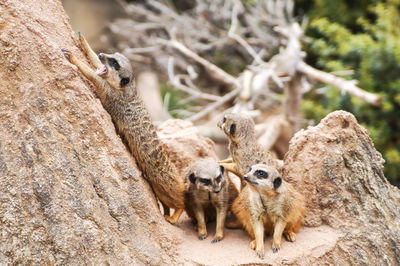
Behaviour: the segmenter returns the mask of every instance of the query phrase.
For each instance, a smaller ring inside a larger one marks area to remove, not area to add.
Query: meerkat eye
[[[207,186],[211,184],[211,180],[207,179],[200,178],[200,182],[204,184],[204,185],[208,185]]]
[[[120,81],[120,87],[124,87],[125,86],[130,82],[130,78],[122,78]]]
[[[226,121],[226,117],[224,115],[223,119],[223,123],[227,122]]]
[[[234,134],[236,129],[236,125],[234,124],[233,123],[230,127],[230,131],[229,129],[230,135],[233,135]]]
[[[258,171],[255,171],[254,175],[258,178],[262,178],[264,179],[268,178],[268,173],[264,171],[260,170],[256,170]]]
[[[108,58],[108,61],[111,66],[117,70],[121,69],[120,68],[120,66],[116,59],[112,58]]]
[[[221,173],[216,179],[217,182],[219,183],[221,181],[222,177]]]

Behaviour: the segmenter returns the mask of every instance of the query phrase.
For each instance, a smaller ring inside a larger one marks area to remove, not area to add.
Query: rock
[[[208,138],[202,137],[199,132],[199,131],[191,122],[177,119],[169,119],[160,125],[158,129],[158,134],[164,145],[168,153],[171,160],[176,166],[179,172],[183,173],[186,168],[192,163],[196,161],[200,158],[209,157],[215,158],[217,161],[217,156],[215,152],[215,144]]]
[[[289,151],[284,158],[284,178],[293,184],[307,198],[307,211],[305,222],[306,226],[316,226],[327,225],[340,231],[342,235],[334,249],[320,257],[315,262],[327,264],[346,264],[391,265],[400,264],[400,208],[399,199],[400,193],[398,189],[389,184],[383,173],[383,165],[384,161],[380,153],[376,151],[367,131],[359,125],[352,114],[342,111],[338,111],[330,114],[325,118],[318,125],[299,132],[291,139]]]
[[[100,264],[126,265],[131,264],[175,264],[176,245],[180,242],[178,234],[175,239],[168,236],[177,229],[166,222],[159,211],[153,194],[137,169],[135,162],[116,133],[110,117],[92,91],[91,84],[64,57],[60,49],[64,47],[72,49],[83,58],[73,39],[73,33],[60,1],[21,0],[4,0],[0,5],[0,60],[2,64],[0,73],[0,265],[27,264],[67,264],[71,265]]]

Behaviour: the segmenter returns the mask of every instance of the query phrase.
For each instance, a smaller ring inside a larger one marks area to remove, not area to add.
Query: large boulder
[[[344,111],[337,111],[330,114],[316,126],[299,132],[291,139],[289,151],[285,156],[284,177],[296,187],[305,197],[307,201],[307,212],[305,220],[305,225],[314,227],[323,225],[327,225],[339,231],[342,236],[334,249],[316,261],[331,264],[354,264],[391,265],[400,264],[400,191],[388,182],[383,173],[383,160],[381,155],[374,147],[367,130],[360,126],[353,115]]]
[[[110,117],[94,94],[92,86],[64,57],[60,49],[64,47],[71,49],[85,61],[73,39],[74,35],[60,1],[21,0],[4,0],[0,6],[0,90],[0,264],[65,264],[72,265],[95,264],[166,264],[175,262],[175,251],[179,238],[168,237],[176,228],[166,223],[158,208],[153,193],[138,171],[134,160],[116,133]]]

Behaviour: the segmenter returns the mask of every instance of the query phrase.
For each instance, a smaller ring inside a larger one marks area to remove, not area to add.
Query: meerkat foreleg
[[[79,42],[82,48],[85,52],[89,60],[96,68],[100,68],[103,65],[99,59],[97,54],[93,51],[84,37],[80,32],[78,32],[78,36]]]
[[[233,163],[233,159],[231,158],[226,158],[228,159],[221,160],[219,161],[220,165],[222,163]]]
[[[198,235],[199,240],[204,240],[207,236],[207,232],[205,218],[204,210],[201,206],[197,206],[195,209],[194,213],[197,221],[197,225]]]
[[[226,218],[227,210],[227,206],[217,206],[216,209],[216,232],[214,237],[212,241],[212,243],[214,243],[218,242],[224,238],[224,226]]]
[[[250,243],[250,247],[255,250],[259,258],[264,259],[264,226],[261,220],[257,219],[253,221],[252,222],[252,223],[254,234],[255,239]]]
[[[220,161],[220,165],[224,167],[225,169],[226,170],[233,173],[238,176],[242,179],[243,178],[241,174],[239,172],[237,164],[232,162],[230,163],[221,163]]]
[[[280,219],[278,219],[275,224],[274,229],[273,237],[272,250],[275,253],[280,249],[282,241],[282,234],[286,225],[286,223],[284,220]]]
[[[62,51],[65,56],[70,62],[78,67],[79,71],[95,84],[96,88],[102,88],[103,86],[106,81],[102,78],[96,74],[97,73],[86,64],[81,61],[69,50],[63,48]]]

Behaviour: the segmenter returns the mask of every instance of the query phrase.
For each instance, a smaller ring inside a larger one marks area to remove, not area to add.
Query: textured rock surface
[[[214,143],[208,138],[202,137],[196,127],[194,127],[192,123],[187,121],[175,119],[170,119],[161,124],[158,129],[158,134],[166,148],[171,160],[177,167],[181,173],[193,162],[199,158],[210,157],[217,158],[215,151]]]
[[[352,114],[342,111],[332,113],[322,120],[318,126],[298,132],[291,141],[290,148],[285,158],[284,177],[306,196],[307,202],[307,214],[304,223],[309,226],[327,225],[340,231],[343,236],[339,241],[334,250],[322,256],[317,261],[332,264],[396,265],[400,264],[400,208],[399,199],[400,193],[397,188],[389,184],[383,173],[383,160],[380,153],[376,151],[367,131],[359,125]]]
[[[90,89],[90,85],[63,56],[60,49],[64,47],[72,48],[78,53],[68,19],[59,1],[26,0],[1,1],[0,8],[0,97],[0,264],[65,264],[74,265],[107,263],[114,264],[147,264],[174,263],[176,240],[168,236],[177,229],[165,222],[157,207],[153,194],[137,169],[134,160],[117,136],[110,118]]]

